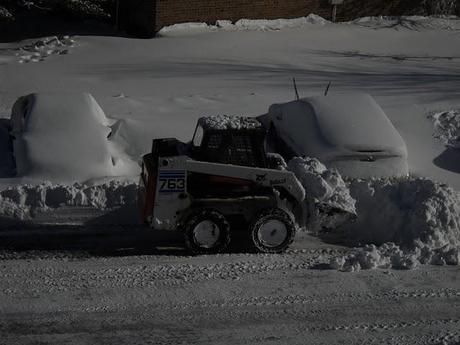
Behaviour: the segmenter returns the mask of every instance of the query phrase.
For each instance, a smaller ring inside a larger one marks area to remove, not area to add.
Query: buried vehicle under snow
[[[94,177],[123,175],[124,169],[124,162],[114,156],[112,146],[109,138],[111,131],[108,120],[103,111],[91,94],[85,93],[34,93],[19,98],[13,106],[10,123],[10,132],[13,138],[14,155],[16,162],[18,176],[34,179],[60,181],[85,181]]]
[[[268,113],[258,118],[269,130],[269,140],[275,150],[283,154],[287,160],[295,156],[313,157],[318,159],[330,168],[336,168],[342,176],[352,178],[374,178],[407,176],[408,170],[406,144],[382,109],[369,94],[333,94],[324,96],[310,97],[282,104],[275,104],[270,107]]]
[[[194,253],[210,253],[223,251],[229,244],[231,233],[242,230],[250,239],[255,248],[262,252],[272,253],[284,251],[294,239],[297,223],[304,224],[306,211],[304,203],[305,191],[293,173],[277,169],[276,162],[267,157],[264,146],[266,131],[257,119],[238,117],[217,116],[201,118],[198,122],[191,144],[184,144],[175,139],[153,139],[152,153],[143,156],[140,199],[144,222],[154,228],[170,230],[183,229],[185,233],[186,244]]]

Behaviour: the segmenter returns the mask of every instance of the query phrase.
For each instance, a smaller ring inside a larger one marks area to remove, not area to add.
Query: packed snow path
[[[170,248],[129,250],[124,246],[133,246],[132,237],[119,233],[119,237],[105,238],[87,234],[67,240],[68,248],[27,251],[27,238],[6,241],[15,248],[0,252],[0,336],[3,344],[147,344],[364,344],[453,344],[460,339],[460,317],[458,310],[460,302],[459,267],[439,267],[428,266],[412,271],[378,270],[348,274],[319,268],[333,255],[346,252],[344,248],[320,243],[309,236],[297,241],[293,249],[282,255],[240,254],[190,257]],[[41,247],[52,247],[50,238],[42,235]],[[105,243],[112,251],[101,252],[99,246]]]

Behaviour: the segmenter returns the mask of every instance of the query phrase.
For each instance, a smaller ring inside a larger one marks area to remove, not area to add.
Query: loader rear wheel
[[[226,249],[230,241],[230,226],[225,217],[219,212],[212,210],[201,210],[190,217],[185,225],[185,239],[187,247],[195,254],[209,254],[222,252]]]
[[[290,216],[281,209],[276,208],[262,212],[252,225],[250,229],[251,231],[251,238],[254,245],[258,251],[265,253],[279,253],[284,251],[293,241],[295,235],[296,229],[295,225]]]

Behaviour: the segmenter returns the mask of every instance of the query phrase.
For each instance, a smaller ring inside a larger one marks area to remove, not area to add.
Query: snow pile
[[[423,30],[460,30],[460,21],[459,17],[451,16],[438,17],[424,16],[382,16],[380,17],[365,17],[357,19],[347,23],[350,24],[372,28],[385,28],[398,29],[402,28],[410,30],[414,30],[418,31]]]
[[[369,245],[346,257],[334,259],[331,263],[331,267],[341,270],[350,271],[369,268],[386,267],[409,269],[414,267],[418,264],[460,265],[460,193],[445,185],[426,179],[407,179],[397,180],[353,181],[350,186],[351,194],[357,201],[358,220],[353,224],[348,224],[342,231],[357,244],[370,243],[382,246]]]
[[[159,36],[166,36],[169,34],[189,32],[212,31],[220,30],[231,31],[272,31],[290,28],[301,28],[310,25],[325,25],[331,22],[315,14],[311,14],[306,17],[303,17],[291,19],[277,19],[273,20],[261,19],[241,19],[234,23],[229,20],[218,20],[215,25],[210,25],[206,23],[195,22],[181,23],[163,27],[158,33]]]
[[[68,54],[70,50],[68,50],[74,46],[75,41],[72,37],[68,36],[57,37],[57,36],[50,37],[44,38],[21,47],[16,55],[18,56],[18,62],[21,63],[37,62],[44,61],[48,56],[55,55],[64,55]]]
[[[87,207],[99,210],[108,210],[130,205],[136,205],[137,201],[138,185],[134,183],[113,181],[104,184],[96,185],[75,184],[73,185],[54,185],[49,182],[38,185],[21,185],[10,187],[0,191],[0,217],[5,217],[12,218],[16,220],[31,220],[40,213],[57,209],[64,206]]]
[[[217,115],[213,116],[203,117],[199,119],[199,123],[203,128],[210,129],[218,130],[235,129],[239,130],[242,129],[253,129],[262,128],[262,125],[257,119],[248,117],[240,116]]]
[[[315,14],[310,14],[306,17],[302,17],[291,19],[276,19],[272,20],[262,19],[240,19],[234,23],[229,20],[218,20],[215,25],[199,22],[180,23],[164,27],[158,33],[159,36],[166,36],[177,33],[182,34],[187,33],[216,31],[220,30],[229,31],[275,31],[285,29],[291,29],[307,27],[313,25],[323,26],[331,23],[331,22]],[[364,17],[345,23],[338,23],[335,25],[354,25],[377,29],[382,28],[417,30],[460,30],[460,19],[455,16],[443,16],[439,17],[427,16],[381,16],[379,17]]]
[[[332,229],[337,227],[346,221],[354,218],[356,214],[355,201],[351,196],[348,188],[339,173],[335,170],[329,170],[318,160],[314,158],[306,158],[294,157],[287,165],[287,169],[294,173],[306,191],[306,198],[311,217],[308,225],[311,230],[317,231],[324,228],[328,229]]]
[[[448,146],[456,148],[460,148],[460,110],[451,110],[449,111],[438,112],[428,116],[433,120],[434,124],[435,132],[434,136]]]
[[[279,30],[289,28],[301,28],[308,25],[325,25],[331,22],[315,14],[311,14],[306,17],[302,17],[293,19],[281,19],[271,20],[261,19],[257,20],[243,19],[237,21],[233,26],[229,26],[227,22],[224,26],[221,21],[217,22],[218,26],[228,30],[261,30],[268,31]]]

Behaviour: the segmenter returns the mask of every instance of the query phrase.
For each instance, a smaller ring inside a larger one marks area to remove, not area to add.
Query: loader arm
[[[185,171],[208,174],[231,178],[237,178],[252,181],[264,187],[275,187],[284,189],[288,193],[298,202],[301,203],[305,198],[305,191],[303,187],[292,172],[270,169],[259,168],[207,162],[197,161],[190,159],[185,159]]]

